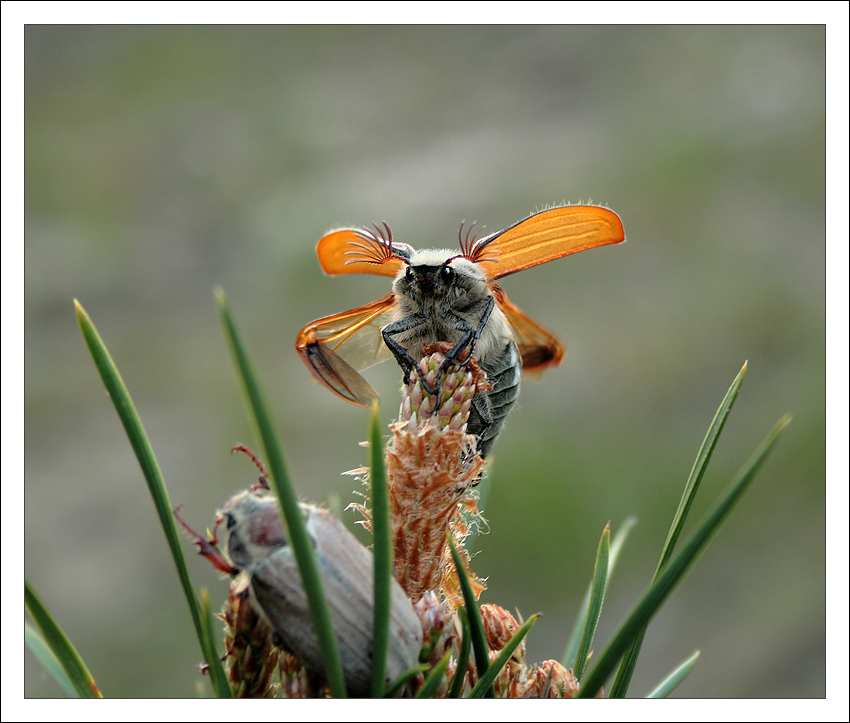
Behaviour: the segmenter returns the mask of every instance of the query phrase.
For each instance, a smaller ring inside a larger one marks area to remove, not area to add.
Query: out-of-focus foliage
[[[338,473],[365,463],[369,415],[313,385],[292,347],[297,330],[314,318],[362,304],[387,292],[386,278],[323,278],[313,245],[328,228],[387,220],[397,239],[418,246],[453,247],[462,219],[501,229],[547,203],[591,201],[611,206],[624,220],[628,243],[560,260],[503,280],[512,300],[567,342],[565,365],[527,383],[494,451],[494,468],[484,512],[491,531],[476,538],[475,574],[489,578],[486,599],[528,615],[544,612],[527,641],[530,659],[559,658],[591,571],[601,528],[635,513],[639,519],[609,591],[597,636],[604,641],[648,581],[708,418],[742,362],[749,360],[748,378],[704,482],[703,505],[712,500],[778,416],[790,411],[795,418],[749,494],[693,573],[650,627],[630,692],[640,696],[697,647],[702,656],[676,696],[816,696],[824,694],[824,334],[824,29],[820,27],[30,27],[26,27],[25,572],[109,696],[192,696],[200,673],[190,620],[138,466],[79,336],[71,300],[77,296],[97,321],[142,416],[173,500],[202,528],[225,497],[254,483],[255,469],[228,451],[235,443],[253,444],[215,313],[213,287],[223,284],[251,347],[278,420],[295,484],[306,499],[352,501],[352,481]],[[383,417],[394,416],[400,374],[391,362],[368,376],[384,398]],[[26,695],[60,695],[28,655]],[[225,599],[226,587],[199,559],[192,577]]]

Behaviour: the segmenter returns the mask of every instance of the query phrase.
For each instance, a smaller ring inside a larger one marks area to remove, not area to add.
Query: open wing
[[[345,228],[329,232],[317,243],[317,255],[324,272],[329,275],[360,273],[393,277],[405,263],[399,255],[408,257],[413,250],[405,244],[394,243],[388,226],[385,223],[383,229],[375,225],[376,234],[368,229],[361,230]]]
[[[392,356],[381,335],[381,328],[390,321],[395,296],[391,292],[382,298],[355,309],[330,316],[313,322],[302,329],[296,340],[295,347],[307,367],[322,384],[346,401],[368,408],[380,396],[358,372]]]
[[[470,257],[472,261],[479,263],[490,279],[496,279],[560,257],[602,245],[619,243],[625,240],[623,225],[617,214],[607,208],[596,206],[563,206],[534,214],[504,230],[477,242]]]
[[[510,323],[522,360],[524,372],[535,372],[559,365],[563,359],[564,351],[562,346],[555,337],[535,322],[511,302],[503,290],[498,285],[492,284],[491,289],[500,308]]]

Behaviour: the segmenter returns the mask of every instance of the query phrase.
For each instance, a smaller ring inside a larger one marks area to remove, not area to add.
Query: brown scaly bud
[[[279,659],[280,687],[278,695],[283,698],[294,699],[324,698],[329,697],[328,687],[317,674],[310,672],[297,657],[281,649]]]
[[[251,607],[243,580],[233,580],[229,587],[229,595],[221,616],[225,623],[225,641],[227,652],[226,670],[234,697],[251,698],[271,697],[275,691],[271,683],[271,677],[278,660],[278,650],[273,644],[273,631],[259,615]]]
[[[492,604],[480,605],[480,611],[491,664],[496,659],[501,651],[521,626],[511,614],[502,607]],[[529,679],[525,661],[525,641],[523,640],[514,651],[507,663],[502,669],[494,684],[496,697],[520,698],[525,696],[533,681]]]
[[[455,636],[449,625],[449,616],[444,605],[441,604],[436,593],[428,590],[413,607],[421,620],[423,631],[423,647],[420,653],[420,662],[425,662],[434,665],[442,658],[452,645]]]
[[[486,640],[489,650],[498,651],[502,650],[519,629],[521,626],[510,612],[495,604],[484,604],[479,606]],[[525,640],[523,640],[514,651],[512,658],[520,663],[525,661]]]
[[[548,660],[533,668],[529,677],[534,679],[533,685],[528,689],[528,694],[522,697],[541,698],[574,698],[579,690],[579,684],[574,675],[560,663],[554,660]]]
[[[455,641],[455,635],[450,622],[451,614],[446,610],[446,605],[441,603],[437,594],[433,591],[427,591],[413,607],[422,622],[423,636],[423,647],[420,653],[420,662],[426,666],[423,672],[419,673],[414,680],[411,692],[416,693],[422,685],[434,666],[453,648]],[[456,666],[456,662],[451,668],[451,674],[447,671],[433,696],[437,698],[445,698]]]

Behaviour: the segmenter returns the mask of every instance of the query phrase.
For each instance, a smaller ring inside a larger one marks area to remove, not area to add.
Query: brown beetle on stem
[[[490,389],[476,395],[468,431],[478,437],[478,452],[486,457],[517,398],[522,370],[538,372],[561,363],[564,349],[553,336],[517,308],[495,282],[498,278],[589,248],[624,241],[623,225],[616,213],[600,206],[562,206],[536,213],[502,231],[480,239],[469,231],[459,234],[461,254],[446,250],[418,250],[394,240],[387,224],[370,230],[341,229],[330,232],[318,242],[317,253],[323,269],[329,275],[363,273],[395,277],[391,293],[362,307],[320,319],[306,326],[298,335],[295,346],[308,368],[327,388],[347,401],[369,408],[378,394],[358,372],[391,356],[399,362],[407,384],[422,356],[423,345],[446,341],[452,345],[443,364],[464,366],[473,356],[485,372]],[[428,392],[439,395],[439,389],[421,377]]]

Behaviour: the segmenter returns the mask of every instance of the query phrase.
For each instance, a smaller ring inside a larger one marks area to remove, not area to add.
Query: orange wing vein
[[[477,243],[471,260],[480,264],[490,279],[496,279],[560,257],[598,246],[623,242],[625,237],[622,223],[617,214],[607,208],[596,206],[565,206],[547,210],[533,215],[496,234]]]

